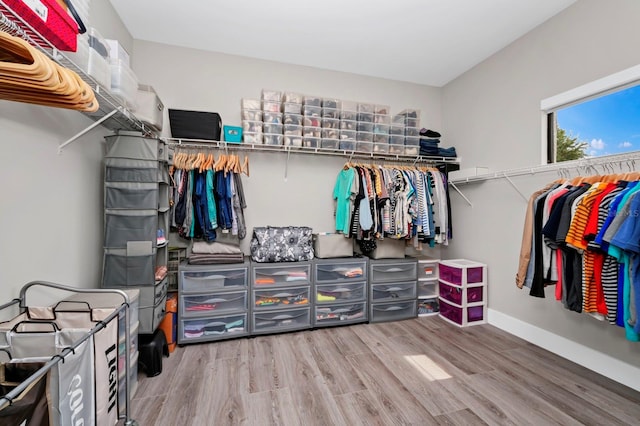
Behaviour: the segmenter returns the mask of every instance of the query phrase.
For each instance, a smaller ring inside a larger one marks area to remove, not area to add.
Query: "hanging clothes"
[[[201,154],[188,153],[183,155],[182,161],[174,161],[174,167],[171,173],[172,180],[175,184],[172,193],[170,220],[171,227],[177,231],[180,237],[187,239],[196,239],[211,242],[216,240],[218,231],[229,232],[241,239],[245,238],[247,233],[244,215],[244,210],[247,206],[239,170],[239,162],[231,163],[233,170],[221,166],[219,170],[214,169],[213,153],[208,156]]]
[[[338,174],[333,192],[333,197],[335,204],[335,230],[359,241],[389,238],[412,240],[414,247],[419,248],[425,243],[431,246],[438,244],[448,244],[450,210],[444,175],[436,169],[427,169],[354,164],[347,164]]]
[[[640,342],[640,321],[638,321],[637,308],[640,303],[640,217],[640,182],[623,180],[626,175],[577,178],[572,181],[555,182],[531,194],[526,212],[516,283],[519,288],[531,285],[530,296],[545,297],[545,288],[550,285],[554,286],[554,296],[567,309],[623,327],[627,340]]]

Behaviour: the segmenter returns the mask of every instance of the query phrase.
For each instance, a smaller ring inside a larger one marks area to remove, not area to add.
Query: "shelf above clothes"
[[[460,159],[456,157],[442,157],[415,155],[375,152],[364,152],[353,150],[330,149],[318,147],[306,147],[241,143],[235,143],[229,142],[193,139],[162,138],[170,147],[178,147],[202,149],[216,149],[230,151],[270,152],[292,154],[324,155],[340,157],[350,159],[367,159],[379,161],[401,162],[405,163],[422,164],[459,163]]]
[[[87,74],[35,30],[2,1],[0,0],[0,30],[21,38],[38,48],[51,59],[76,73],[93,89],[100,106],[96,112],[82,113],[96,122],[59,145],[59,152],[67,145],[94,128],[100,125],[110,130],[126,130],[139,131],[147,134],[152,133],[132,112],[128,110],[120,100],[111,94],[109,90],[99,85],[92,77]]]

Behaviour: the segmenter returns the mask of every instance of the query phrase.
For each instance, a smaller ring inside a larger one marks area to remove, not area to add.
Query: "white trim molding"
[[[488,309],[488,323],[494,326],[569,360],[640,392],[640,382],[638,378],[640,374],[640,368],[634,366],[563,337],[559,336],[548,331],[492,309]]]
[[[620,89],[640,81],[640,64],[583,85],[551,97],[542,100],[540,104],[541,110],[546,113],[552,112],[557,109],[570,105],[579,101],[584,101],[590,98],[596,97],[609,91]]]

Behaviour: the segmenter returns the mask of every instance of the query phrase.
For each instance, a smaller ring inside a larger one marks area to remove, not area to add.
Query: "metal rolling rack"
[[[29,290],[36,287],[41,287],[60,290],[72,293],[108,293],[120,295],[124,302],[102,321],[101,321],[81,338],[72,345],[63,349],[61,353],[53,357],[38,370],[10,392],[0,398],[0,409],[12,404],[13,399],[17,397],[35,381],[49,372],[55,365],[64,360],[67,355],[74,353],[75,349],[97,332],[101,330],[113,319],[119,317],[120,313],[124,311],[124,317],[126,338],[125,357],[126,403],[124,416],[118,415],[119,420],[124,420],[124,426],[135,426],[139,424],[130,418],[130,385],[129,381],[130,361],[130,349],[131,345],[129,323],[129,297],[125,292],[113,289],[82,289],[44,281],[32,281],[22,287],[19,298],[14,299],[0,306],[0,312],[14,305],[18,305],[21,313],[28,309],[27,298]],[[46,297],[51,297],[49,292]]]

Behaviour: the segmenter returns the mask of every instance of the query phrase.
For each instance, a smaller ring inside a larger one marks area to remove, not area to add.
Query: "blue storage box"
[[[242,134],[243,130],[242,127],[223,125],[224,135],[224,141],[229,142],[240,143],[242,140]]]

